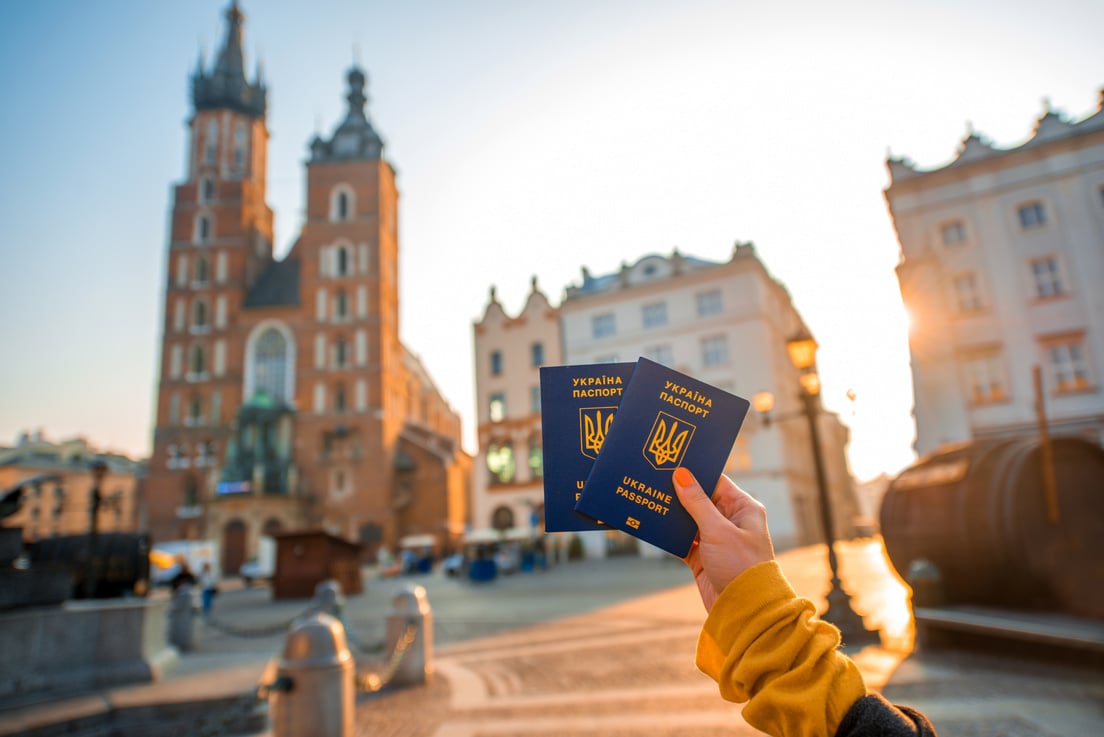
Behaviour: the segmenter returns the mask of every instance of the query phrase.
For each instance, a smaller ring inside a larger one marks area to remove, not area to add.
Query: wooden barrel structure
[[[68,569],[72,576],[72,598],[86,598],[90,592],[93,598],[111,598],[129,595],[145,595],[148,590],[150,568],[149,557],[150,547],[148,534],[142,533],[130,533],[111,532],[98,534],[91,566],[87,564],[90,535],[86,534],[45,538],[27,545],[32,568]],[[85,582],[90,568],[93,581],[91,591]]]
[[[1104,620],[1104,448],[1077,437],[1056,437],[1051,440],[1054,474],[1053,492],[1049,491],[1043,475],[1043,450],[1037,437],[972,441],[931,454],[906,469],[889,485],[881,506],[880,520],[885,546],[891,562],[904,579],[915,561],[928,561],[939,570],[945,604],[971,604],[1049,610]]]

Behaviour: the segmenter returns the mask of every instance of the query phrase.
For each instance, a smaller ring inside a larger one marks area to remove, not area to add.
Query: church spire
[[[208,75],[201,67],[193,78],[193,97],[196,110],[229,108],[253,117],[264,117],[266,109],[266,90],[258,73],[253,83],[248,82],[245,75],[242,45],[242,28],[245,17],[236,0],[232,1],[225,14],[227,22],[225,39],[214,66]]]
[[[327,141],[318,136],[311,142],[312,162],[339,159],[375,160],[381,157],[383,142],[368,118],[365,109],[368,99],[365,91],[367,79],[364,71],[354,65],[347,74],[348,90],[346,97],[348,108],[345,118],[335,131],[331,140]]]

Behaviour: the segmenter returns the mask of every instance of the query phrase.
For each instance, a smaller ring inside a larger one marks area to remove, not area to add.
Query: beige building
[[[584,268],[581,282],[567,287],[563,303],[554,308],[534,284],[524,309],[515,317],[508,316],[493,294],[482,318],[475,326],[476,378],[480,448],[476,466],[473,524],[492,527],[494,514],[509,515],[516,523],[544,501],[541,478],[525,460],[534,458],[533,437],[539,442],[539,366],[536,345],[541,344],[543,364],[632,362],[642,355],[748,399],[768,391],[776,400],[770,415],[749,414],[727,462],[726,473],[767,505],[776,546],[785,548],[822,539],[817,486],[809,428],[803,412],[798,372],[787,356],[787,340],[806,327],[784,287],[767,272],[751,244],[737,244],[729,261],[716,263],[680,254],[645,256],[613,273],[594,277]],[[836,415],[821,410],[817,419],[838,535],[850,536],[857,507],[845,451],[849,434]],[[636,545],[617,533],[583,533],[589,556]],[[506,479],[494,470],[501,466],[501,438],[509,438],[518,471]]]
[[[101,532],[133,532],[140,529],[137,491],[141,474],[141,464],[119,454],[99,452],[83,438],[75,438],[54,443],[37,433],[22,435],[14,447],[0,447],[0,491],[8,490],[31,479],[42,479],[24,490],[21,510],[2,521],[5,527],[22,527],[24,541],[31,542],[54,536],[85,534],[90,531],[90,515],[94,482],[90,466],[95,459],[105,461],[107,470],[100,484],[101,504],[97,517],[97,529]]]
[[[898,275],[902,296],[911,318],[910,347],[915,402],[916,450],[922,456],[946,444],[982,437],[1034,433],[1037,426],[1034,368],[1040,367],[1045,408],[1051,432],[1080,435],[1100,442],[1104,437],[1104,397],[1100,385],[1104,354],[1104,115],[1104,91],[1095,112],[1077,121],[1047,107],[1028,141],[1000,148],[971,130],[950,164],[923,170],[904,158],[888,159],[890,182],[884,194],[901,244]]]

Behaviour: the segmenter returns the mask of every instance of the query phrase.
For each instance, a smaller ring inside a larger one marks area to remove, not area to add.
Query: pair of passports
[[[636,362],[541,367],[540,375],[546,532],[617,528],[682,558],[688,553],[697,532],[696,524],[677,499],[671,474],[679,465],[690,469],[708,495],[715,488],[749,407],[749,401],[643,357]]]

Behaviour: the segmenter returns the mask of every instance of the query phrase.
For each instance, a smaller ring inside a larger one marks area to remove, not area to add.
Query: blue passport
[[[550,532],[608,529],[604,524],[574,511],[574,506],[605,438],[607,429],[618,410],[622,394],[635,367],[634,363],[606,363],[582,365],[548,366],[540,368],[544,486],[545,531]]]
[[[696,524],[680,503],[674,491],[672,472],[680,465],[690,469],[707,493],[711,495],[726,463],[749,407],[749,401],[645,358],[639,359],[599,453],[574,509],[683,558],[688,553],[698,530]]]

